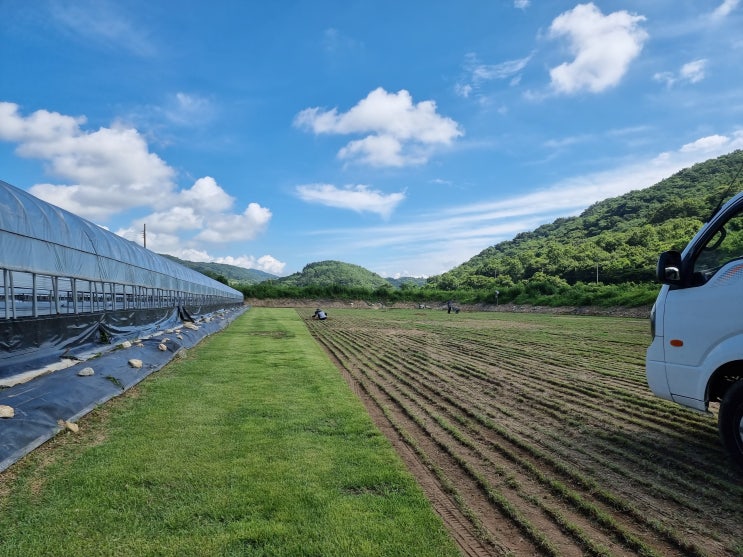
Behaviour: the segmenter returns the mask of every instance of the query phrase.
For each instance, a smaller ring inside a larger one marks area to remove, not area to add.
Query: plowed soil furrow
[[[418,407],[418,412],[427,414],[430,418],[426,428],[429,434],[439,439],[439,444],[453,455],[460,451],[459,458],[478,466],[483,484],[490,484],[504,494],[511,504],[540,526],[550,540],[557,539],[554,529],[560,526],[554,523],[552,531],[547,531],[548,519],[538,514],[557,507],[559,498],[564,498],[566,493],[563,487],[558,490],[555,485],[559,481],[549,463],[536,458],[491,430],[483,429],[471,421],[459,428],[451,424],[445,429],[439,424],[446,423],[446,418],[459,422],[467,422],[466,417],[459,413],[459,409],[428,397],[421,397],[402,388],[397,388],[401,395]],[[616,544],[636,536],[630,530],[629,524],[621,525],[615,519],[611,524],[603,525],[608,532],[600,530],[590,521],[595,515],[609,511],[602,502],[593,500],[589,502],[584,498],[593,499],[592,495],[582,486],[571,486],[570,500],[581,502],[584,510],[563,504],[563,519],[574,525],[577,532],[593,540],[602,539],[605,547],[612,544],[611,536]],[[664,546],[655,552],[659,555],[677,554],[672,546]],[[522,502],[505,493],[515,489]],[[633,546],[625,549],[631,555],[641,547]],[[540,513],[530,507],[536,503]],[[557,544],[564,548],[567,544],[563,541]],[[492,474],[497,473],[497,479],[491,480]],[[576,526],[579,522],[583,525],[582,529]],[[436,428],[440,430],[437,434],[432,433]],[[587,526],[590,533],[585,532]],[[573,543],[580,542],[576,538]]]
[[[645,423],[656,422],[657,429],[665,435],[674,436],[682,436],[678,431],[679,422],[674,421],[674,427],[669,427],[667,410],[661,416],[656,416],[646,411],[645,407],[626,403],[622,407],[609,390],[586,387],[580,384],[571,386],[570,381],[579,381],[586,385],[586,380],[571,376],[567,380],[544,377],[549,372],[529,373],[522,370],[529,368],[520,359],[507,365],[503,361],[491,373],[498,374],[498,382],[518,386],[518,391],[511,396],[527,397],[531,403],[544,405],[559,402],[563,412],[569,413],[571,409],[584,418],[590,417],[589,412],[603,420],[610,408],[615,412],[614,417],[620,412],[621,420],[616,421],[639,423],[645,430]],[[677,411],[675,415],[680,416],[679,421],[690,426],[697,424],[702,426],[694,434],[692,443],[702,439],[706,441],[705,446],[717,439],[716,428],[708,423],[702,424],[697,420],[690,420],[686,418],[697,414]],[[490,383],[489,373],[480,373],[485,379],[481,379],[476,375],[471,378],[475,383],[479,380]],[[552,370],[551,376],[560,376],[559,370]],[[479,365],[485,370],[489,367],[481,361]],[[439,354],[440,365],[445,365],[442,359],[443,355]],[[549,400],[545,396],[545,392],[549,392]],[[685,436],[684,441],[689,441]],[[646,389],[643,383],[642,388]]]
[[[582,421],[586,421],[588,410],[592,410],[599,420],[606,420],[607,414],[602,408],[610,406],[604,399],[596,399],[598,395],[578,398],[573,391],[568,391],[567,395],[559,392],[551,392],[549,401],[544,396],[542,390],[538,390],[535,394],[531,395],[522,390],[518,396],[522,398],[527,397],[529,404],[521,404],[522,408],[541,405],[545,412],[550,412],[549,407],[559,408],[559,415],[577,417]],[[716,445],[716,428],[707,422],[703,436],[699,431],[692,432],[692,438],[697,439],[707,436],[707,444],[712,443]],[[657,427],[665,437],[671,436],[680,437],[683,435],[675,431],[680,424],[673,422],[673,428],[668,428],[668,421]],[[677,458],[677,466],[688,467],[696,465],[689,461],[688,451]],[[434,358],[440,367],[445,365],[441,354]],[[625,421],[625,415],[632,417],[631,413],[622,413],[617,424]],[[419,355],[420,351],[405,350],[411,359],[413,354]],[[642,414],[635,414],[640,417],[634,419],[642,425],[644,421]],[[685,412],[681,416],[698,416],[693,413]],[[564,429],[575,426],[571,423],[565,423]],[[582,402],[586,400],[598,401],[594,404]],[[428,343],[429,353],[432,349],[433,343]],[[723,461],[725,467],[724,459],[721,454],[717,461]],[[650,443],[654,448],[656,441],[651,439]],[[671,453],[667,453],[666,458],[670,457]],[[580,403],[576,405],[572,401],[577,401]],[[367,338],[363,343],[370,342]],[[516,383],[524,383],[523,380]],[[557,410],[553,413],[557,416]],[[529,420],[524,419],[525,424]],[[641,470],[648,470],[648,467]],[[586,394],[585,389],[582,394]]]
[[[691,413],[651,396],[644,380],[644,353],[648,330],[637,320],[603,318],[472,314],[448,315],[438,312],[336,310],[327,322],[307,321],[308,327],[332,358],[419,481],[465,555],[648,555],[743,555],[743,482],[723,458],[713,418]]]
[[[424,383],[418,383],[417,388],[415,378],[396,375],[391,378],[387,377],[385,381],[398,387],[398,391],[418,405],[423,413],[432,409],[446,413],[448,417],[463,424],[470,437],[468,445],[474,441],[483,444],[477,453],[484,459],[483,446],[496,447],[499,453],[508,455],[511,462],[519,468],[518,472],[533,475],[538,468],[546,464],[549,469],[536,474],[544,489],[554,489],[554,482],[574,479],[579,476],[576,471],[564,472],[567,467],[566,462],[559,462],[543,453],[541,458],[534,454],[523,450],[523,446],[529,444],[522,440],[516,444],[509,443],[513,439],[498,437],[494,429],[488,429],[469,419],[460,401],[441,397],[439,392],[433,391]],[[632,507],[624,501],[613,500],[609,502],[614,506],[621,505],[625,515],[634,520],[635,524],[618,525],[616,520],[610,526],[611,533],[620,539],[633,537],[632,529],[654,529],[654,525],[646,522],[643,513],[633,511]],[[589,513],[594,511],[608,513],[612,508],[600,508],[607,506],[604,500],[594,500],[592,492],[596,490],[595,484],[584,485],[572,486],[572,497],[580,501],[582,508],[577,512]],[[670,536],[663,530],[658,530],[658,534],[664,539],[670,542],[672,546],[661,548],[660,554],[669,555],[679,547],[683,549],[684,544]],[[543,500],[547,498],[547,494],[541,494],[538,499]],[[386,372],[377,371],[381,378]],[[490,457],[489,463],[497,465]],[[405,387],[410,387],[413,391],[406,391]],[[509,448],[504,448],[504,444],[510,444]],[[560,491],[558,495],[563,496],[564,492]],[[389,368],[385,371],[393,373]]]

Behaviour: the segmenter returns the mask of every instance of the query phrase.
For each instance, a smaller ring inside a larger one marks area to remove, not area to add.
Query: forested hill
[[[308,286],[319,287],[341,287],[360,288],[372,290],[379,288],[390,287],[390,283],[379,275],[357,265],[330,260],[311,263],[305,266],[302,271],[277,280],[277,284],[288,286],[304,287]]]
[[[221,282],[227,281],[230,285],[251,284],[255,284],[267,280],[276,278],[276,276],[256,269],[249,269],[232,265],[217,263],[195,262],[183,260],[173,256],[164,254],[160,254],[161,256],[172,260],[182,265],[190,268]]]
[[[522,279],[556,277],[570,284],[578,282],[595,282],[598,273],[598,281],[607,284],[652,281],[659,252],[669,249],[682,249],[699,227],[708,219],[721,201],[725,201],[743,188],[740,170],[743,163],[743,151],[738,151],[698,164],[677,173],[653,186],[594,204],[577,217],[563,218],[490,247],[463,264],[443,274],[429,279],[429,285],[442,289],[507,287]]]

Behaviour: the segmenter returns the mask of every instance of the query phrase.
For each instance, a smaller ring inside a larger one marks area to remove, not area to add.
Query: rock
[[[133,344],[129,341],[125,341],[120,344],[120,346],[121,348],[126,349],[131,347],[132,345]]]
[[[78,371],[77,375],[80,376],[91,376],[95,374],[95,373],[92,367],[86,367]]]
[[[73,433],[77,433],[79,431],[79,427],[76,423],[64,420],[58,420],[58,422],[57,422],[59,426],[73,432]]]
[[[13,418],[14,416],[14,408],[10,406],[4,405],[0,405],[0,418]]]
[[[185,322],[183,326],[188,329],[194,330],[198,330],[199,328],[198,326],[193,323],[189,322]]]
[[[142,368],[143,364],[142,360],[138,359],[129,359],[128,364],[133,368]]]
[[[158,349],[161,351],[167,351],[168,348],[167,347],[164,343],[161,343],[158,345]]]

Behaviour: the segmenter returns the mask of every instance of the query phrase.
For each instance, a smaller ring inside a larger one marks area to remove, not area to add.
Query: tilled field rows
[[[644,354],[649,338],[646,320],[598,317],[484,313],[450,315],[443,312],[402,310],[382,311],[336,310],[326,322],[306,320],[310,331],[326,349],[421,484],[466,555],[743,555],[743,486],[739,476],[728,466],[718,440],[715,417],[690,412],[653,397],[644,378]]]

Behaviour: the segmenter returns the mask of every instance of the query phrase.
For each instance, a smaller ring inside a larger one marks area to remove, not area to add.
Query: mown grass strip
[[[221,333],[210,338],[183,358],[141,383],[138,388],[82,420],[79,435],[62,435],[9,469],[0,479],[0,555],[261,555],[268,556],[297,555],[349,556],[360,555],[458,555],[457,550],[420,490],[399,459],[293,310],[257,308],[246,313]]]

